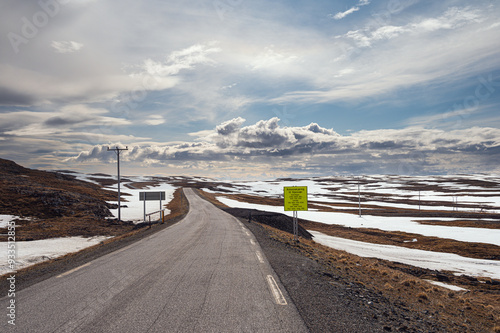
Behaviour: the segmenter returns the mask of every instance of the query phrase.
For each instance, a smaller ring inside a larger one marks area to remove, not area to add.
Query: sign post
[[[307,211],[308,209],[307,186],[296,186],[292,187],[284,187],[284,211],[293,211],[293,226],[294,240],[298,242],[298,211]]]
[[[154,201],[159,200],[160,204],[160,213],[161,215],[162,207],[162,200],[165,200],[165,192],[163,191],[161,192],[139,192],[139,199],[140,201],[144,201],[144,222],[146,222],[146,201]],[[161,216],[161,218],[163,222],[163,218]]]

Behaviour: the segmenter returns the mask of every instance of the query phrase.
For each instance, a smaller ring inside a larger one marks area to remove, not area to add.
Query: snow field
[[[413,249],[387,245],[375,244],[357,241],[326,235],[320,232],[308,230],[314,236],[314,240],[319,243],[332,248],[345,251],[361,257],[367,257],[378,258],[433,270],[451,271],[458,275],[466,275],[480,277],[489,277],[495,279],[500,279],[500,261],[476,259],[464,257],[454,254]]]
[[[135,223],[142,222],[144,218],[144,201],[139,200],[139,192],[155,191],[153,192],[165,191],[165,200],[162,200],[163,209],[165,209],[165,215],[169,214],[170,210],[164,207],[173,199],[173,195],[176,188],[169,184],[162,183],[158,186],[146,187],[142,189],[132,189],[122,186],[121,187],[121,193],[131,194],[128,196],[121,196],[129,201],[122,201],[120,205],[128,207],[121,207],[121,216],[122,220],[127,220],[135,222]],[[159,201],[146,201],[146,213],[148,213],[160,210],[160,205]],[[110,211],[116,219],[118,214],[118,209],[111,209]],[[113,190],[117,190],[117,186],[114,186]],[[117,200],[111,203],[117,204]],[[113,187],[106,187],[111,189]]]
[[[165,191],[165,200],[162,201],[163,209],[165,209],[165,216],[171,212],[164,207],[173,199],[173,194],[176,188],[175,186],[167,183],[158,183],[158,185],[145,187],[141,189],[132,189],[124,185],[136,182],[157,182],[156,177],[142,176],[122,176],[122,180],[120,184],[120,191],[122,194],[122,199],[126,199],[128,201],[121,201],[121,205],[126,207],[121,207],[121,216],[122,220],[132,221],[136,223],[142,222],[144,218],[144,202],[139,200],[139,192],[154,191]],[[100,178],[105,179],[116,179],[116,176],[93,175],[80,173],[69,173],[77,178],[77,179],[98,184],[100,183],[92,179]],[[146,213],[149,213],[160,210],[159,201],[146,201]],[[117,191],[119,185],[115,184],[116,185],[106,186],[104,188]],[[118,209],[109,209],[116,219],[118,215]],[[118,201],[108,201],[108,203],[118,204]]]
[[[480,277],[489,277],[500,280],[500,261],[484,260],[463,257],[455,254],[420,250],[394,246],[369,243],[329,236],[319,232],[309,230],[317,242],[327,246],[361,256],[383,259],[429,269],[453,271],[458,275],[462,274]],[[420,224],[407,217],[394,217],[360,216],[352,214],[310,211],[299,211],[298,216],[305,219],[326,224],[335,224],[357,228],[374,228],[387,231],[400,231],[444,238],[454,239],[459,241],[470,242],[488,243],[500,246],[500,229],[469,228],[426,225]],[[292,216],[293,212],[285,212],[283,207],[247,203],[234,200],[224,197],[216,197],[219,201],[231,207],[256,209],[264,211],[275,212]]]
[[[99,236],[88,238],[80,237],[69,237],[30,241],[15,241],[16,259],[16,270],[44,261],[56,258],[72,252],[76,252],[88,247],[95,245],[112,237],[104,236]],[[8,242],[0,242],[2,249],[0,252],[0,275],[12,272],[8,264]]]
[[[449,178],[457,178],[457,176],[421,177],[391,176],[378,175],[376,176],[364,176],[360,178],[362,182],[367,180],[376,183],[360,184],[361,202],[394,207],[418,209],[418,205],[383,203],[376,201],[376,196],[364,197],[363,192],[369,192],[374,194],[387,195],[394,199],[407,198],[413,200],[418,200],[419,196],[418,190],[408,190],[402,188],[407,186],[406,182],[411,181],[423,185],[436,185],[439,189],[456,191],[457,193],[436,191],[420,191],[420,198],[422,202],[422,209],[433,210],[453,210],[453,199],[458,196],[458,204],[484,205],[489,211],[500,208],[500,188],[486,188],[447,181],[449,182],[440,182]],[[328,177],[326,178],[312,178],[308,180],[286,181],[263,181],[233,182],[236,188],[225,188],[229,190],[244,194],[257,195],[264,195],[268,197],[282,197],[284,186],[308,186],[309,200],[328,202],[337,202],[350,203],[357,202],[358,198],[357,194],[358,190],[357,178],[337,177]],[[470,176],[458,176],[465,179],[476,180],[484,180],[499,182],[500,177],[494,176],[474,175]],[[441,207],[425,205],[425,201],[441,201],[449,203]],[[345,200],[325,196],[325,194],[343,196]],[[468,208],[460,207],[459,210],[474,211],[478,208]]]
[[[421,191],[422,209],[435,210],[452,210],[452,196],[458,196],[458,204],[485,204],[490,212],[500,207],[500,187],[487,189],[453,182],[451,179],[458,176],[440,177],[364,176],[361,180],[368,180],[374,183],[360,184],[362,204],[418,209],[418,205],[399,203],[386,203],[377,201],[377,195],[389,195],[389,198],[418,200],[418,192],[401,189],[409,180],[424,185],[436,185],[443,189],[455,189],[456,194],[437,191]],[[311,231],[319,243],[358,255],[372,257],[405,263],[419,267],[441,270],[448,270],[460,274],[490,277],[500,280],[500,262],[467,258],[452,254],[418,250],[386,245],[373,244],[334,237]],[[354,214],[311,211],[299,212],[299,217],[317,222],[357,228],[373,228],[388,231],[399,231],[429,236],[452,239],[465,242],[475,242],[492,244],[500,246],[500,229],[466,228],[419,224],[410,217],[383,217],[363,215],[361,218]],[[358,187],[357,178],[337,177],[302,179],[301,180],[232,182],[235,187],[225,187],[226,190],[236,193],[278,198],[283,196],[283,186],[308,186],[309,201],[316,201],[334,205],[338,203],[356,203]],[[28,242],[16,242],[18,269],[41,261],[50,259],[94,245],[109,237],[68,237]],[[125,186],[128,182],[156,182],[155,177],[127,177],[129,181],[121,182],[121,192],[131,196],[124,196],[127,200],[121,210],[122,219],[141,223],[143,219],[144,202],[139,200],[139,192],[150,191],[166,191],[166,199],[162,203],[164,207],[172,200],[175,186],[165,182],[139,189],[131,189]],[[293,212],[285,212],[283,207],[245,203],[223,197],[217,197],[220,201],[231,207],[250,208],[281,213],[291,216]],[[474,175],[461,178],[492,181],[500,184],[500,177],[494,176]],[[0,254],[0,274],[8,273],[6,248]],[[79,179],[96,183],[89,177],[108,179],[117,177],[71,173]],[[160,210],[159,201],[146,201],[146,213]],[[4,227],[17,216],[0,215],[0,228]],[[444,207],[426,206],[424,201],[442,201],[451,203]],[[375,195],[364,201],[363,192],[369,192]],[[480,196],[481,194],[499,194],[493,197]],[[105,187],[117,191],[117,185]],[[116,218],[118,209],[110,210]],[[326,195],[342,196],[344,198],[331,198]],[[204,181],[204,178],[190,178],[194,180]],[[479,192],[466,192],[469,190],[479,190]],[[8,246],[6,241],[0,246]],[[440,218],[440,220],[455,220],[451,219]],[[450,179],[445,183],[440,181]]]
[[[486,243],[500,246],[500,229],[473,228],[463,227],[455,227],[435,225],[427,225],[416,222],[410,217],[390,217],[363,215],[360,217],[354,214],[329,212],[307,211],[299,211],[298,217],[308,220],[328,224],[332,224],[355,228],[372,228],[387,231],[398,231],[423,235],[424,236],[444,238],[465,242],[471,242]],[[280,213],[292,216],[294,212],[286,212],[282,206],[274,206],[246,203],[224,197],[217,197],[218,200],[230,207],[239,208],[247,208]],[[435,218],[417,218],[420,220],[435,220]],[[440,220],[455,220],[454,218],[446,219],[441,217]]]

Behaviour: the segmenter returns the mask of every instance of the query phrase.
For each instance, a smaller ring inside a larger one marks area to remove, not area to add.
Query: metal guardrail
[[[160,216],[159,221],[161,221],[161,223],[164,223],[165,215],[165,209],[161,209],[163,210],[159,210],[146,214],[145,213],[145,218],[148,218],[148,222],[151,223],[151,217],[152,215],[160,213]],[[146,222],[146,221],[147,220],[143,221]]]

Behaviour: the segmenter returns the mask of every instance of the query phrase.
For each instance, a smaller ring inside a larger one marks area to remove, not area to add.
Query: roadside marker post
[[[293,226],[294,240],[298,242],[298,211],[307,211],[308,207],[307,186],[295,186],[291,187],[284,187],[284,211],[293,211]]]

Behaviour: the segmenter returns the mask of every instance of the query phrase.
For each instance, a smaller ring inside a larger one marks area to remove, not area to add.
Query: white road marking
[[[273,295],[275,299],[276,304],[281,305],[287,305],[287,302],[277,284],[273,276],[269,275],[267,277],[267,281],[269,285]]]
[[[262,254],[258,251],[256,251],[256,255],[260,263],[264,263],[264,260]]]
[[[245,234],[248,236],[250,236],[250,233],[249,232],[245,230]]]
[[[92,263],[89,263],[91,262],[87,263],[83,265],[68,271],[57,276],[56,277],[56,278],[60,278],[75,272],[81,269],[90,265]]]
[[[252,245],[256,245],[255,241],[252,239],[250,239],[250,242]]]

